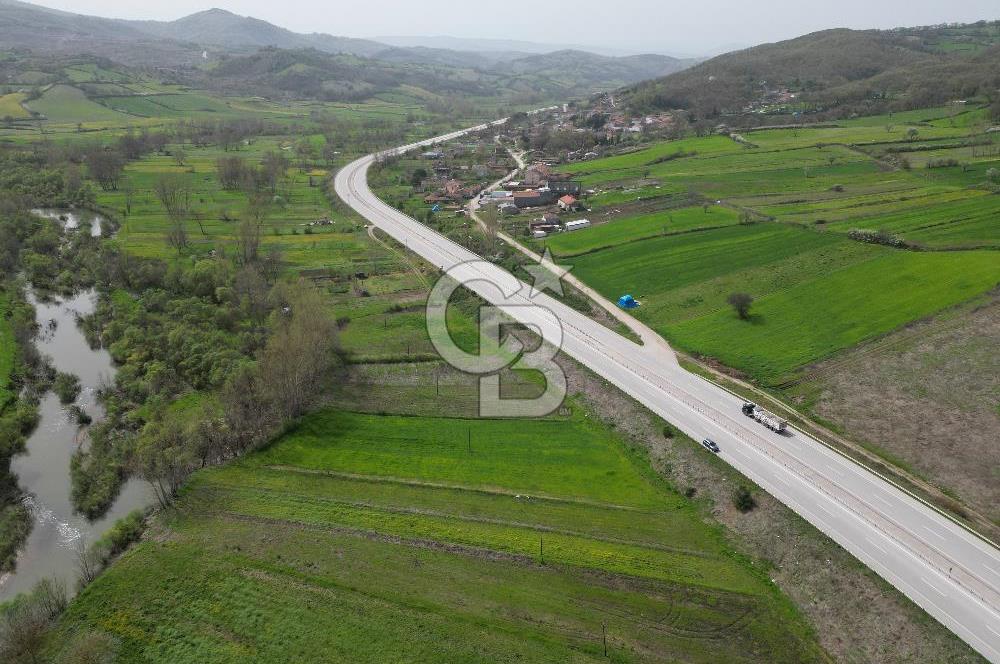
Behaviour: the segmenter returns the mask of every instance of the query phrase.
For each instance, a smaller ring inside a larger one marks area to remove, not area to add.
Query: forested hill
[[[706,118],[745,112],[765,113],[776,110],[836,115],[928,106],[973,96],[995,97],[1000,86],[1000,22],[982,22],[978,24],[899,29],[888,31],[835,29],[818,32],[782,42],[766,44],[720,56],[678,73],[636,85],[624,91],[625,98],[637,109],[687,109]]]

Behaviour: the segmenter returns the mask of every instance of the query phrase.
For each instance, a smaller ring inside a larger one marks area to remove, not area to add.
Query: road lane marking
[[[889,555],[888,551],[881,546],[877,543],[870,537],[866,537],[866,540],[874,547],[879,550],[882,554],[887,556]]]
[[[934,535],[943,541],[946,541],[946,538],[933,529],[927,526],[923,526],[923,529],[930,533]]]
[[[841,478],[846,477],[843,471],[837,468],[830,464],[824,464],[826,468]]]
[[[991,632],[999,637],[1000,637],[1000,633],[991,626],[988,624],[986,624],[986,628]]]
[[[872,496],[873,497],[884,505],[888,507],[892,508],[893,506],[889,501],[882,497],[877,493],[873,493]]]
[[[925,584],[943,597],[949,596],[943,591],[938,588],[930,581],[924,577],[919,577]]]
[[[825,512],[829,515],[834,517],[836,519],[837,515],[828,509],[821,503],[816,503],[817,507]]]

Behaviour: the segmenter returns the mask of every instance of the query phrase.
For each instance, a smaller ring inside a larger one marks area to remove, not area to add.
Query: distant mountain
[[[154,37],[125,22],[64,12],[14,0],[0,0],[0,48],[17,48],[43,52],[49,54],[74,54],[87,53],[106,57],[133,64],[150,64],[154,63],[177,64],[196,61],[200,53],[192,44],[186,45]]]
[[[689,109],[704,117],[736,114],[751,109],[765,114],[769,101],[781,101],[788,110],[842,114],[880,108],[920,107],[981,94],[996,95],[1000,65],[1000,22],[958,26],[899,29],[890,31],[835,29],[721,55],[683,71],[639,84],[623,92],[625,101],[640,109]]]
[[[271,46],[286,49],[312,48],[329,53],[346,53],[355,55],[370,56],[386,49],[386,45],[368,40],[334,36],[320,33],[306,34],[296,33],[256,18],[240,16],[225,10],[215,8],[196,13],[170,22],[150,21],[117,21],[129,28],[163,39],[191,42],[201,45],[237,49],[259,48]]]
[[[378,42],[402,48],[420,47],[482,53],[520,53],[525,55],[550,53],[558,51],[572,50],[583,51],[611,57],[618,57],[638,54],[638,52],[595,45],[563,44],[543,43],[521,40],[478,38],[467,38],[448,36],[381,36],[373,38]]]
[[[547,54],[526,56],[497,66],[494,71],[510,76],[527,76],[550,79],[555,82],[560,82],[568,88],[578,89],[587,87],[608,90],[610,82],[621,86],[652,78],[661,77],[687,68],[696,62],[660,55],[640,55],[620,57],[610,57],[579,51],[565,50]]]

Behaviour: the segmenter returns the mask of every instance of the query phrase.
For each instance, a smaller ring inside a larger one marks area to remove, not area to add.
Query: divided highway
[[[429,262],[445,270],[452,269],[466,281],[481,279],[468,287],[522,323],[546,327],[552,323],[527,304],[543,306],[555,314],[561,325],[562,350],[697,440],[709,437],[721,446],[720,457],[817,527],[995,664],[1000,664],[1000,551],[910,495],[796,429],[782,436],[741,415],[739,398],[648,349],[626,339],[543,293],[528,300],[529,288],[504,298],[486,283],[506,283],[513,278],[500,267],[480,262],[477,255],[379,200],[367,186],[367,172],[377,156],[369,155],[346,165],[335,177],[336,193],[367,220]],[[394,149],[393,154],[454,139],[490,127],[483,125]]]

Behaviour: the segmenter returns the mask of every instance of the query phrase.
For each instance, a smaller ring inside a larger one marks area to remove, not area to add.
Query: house
[[[568,194],[561,197],[558,201],[558,206],[565,211],[576,211],[579,207],[577,199],[573,196]]]
[[[440,151],[428,151],[421,155],[424,159],[428,159],[435,160],[440,159],[444,157],[444,153]]]
[[[527,190],[525,191],[515,191],[512,196],[513,203],[520,208],[535,207],[545,205],[549,203],[551,199],[549,194],[536,190]]]
[[[514,215],[518,214],[520,210],[514,203],[504,202],[497,207],[499,214],[507,216],[508,215]]]
[[[564,226],[564,230],[568,232],[589,228],[591,225],[591,221],[584,219],[566,222]]]
[[[550,178],[551,172],[549,168],[546,164],[539,163],[531,165],[526,171],[523,180],[523,184],[530,186],[538,186]]]

